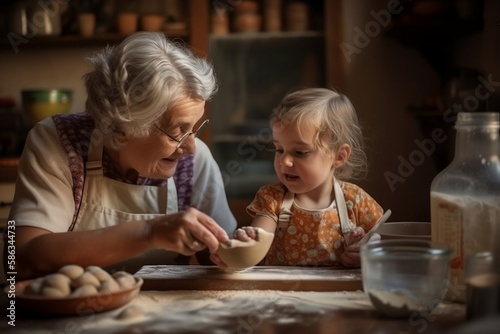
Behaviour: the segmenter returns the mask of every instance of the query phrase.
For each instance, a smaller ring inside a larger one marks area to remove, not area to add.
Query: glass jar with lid
[[[500,114],[496,112],[462,112],[457,115],[455,127],[456,131],[455,156],[451,164],[436,176],[431,185],[431,218],[432,240],[446,243],[453,247],[454,253],[450,262],[450,277],[447,294],[447,300],[464,302],[465,298],[464,270],[466,257],[471,254],[482,251],[500,252],[500,189]]]

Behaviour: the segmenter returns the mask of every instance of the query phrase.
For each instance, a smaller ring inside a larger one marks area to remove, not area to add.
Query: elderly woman
[[[167,264],[178,263],[180,255],[188,256],[207,248],[213,254],[236,228],[236,222],[228,206],[219,168],[206,145],[196,137],[209,121],[203,118],[205,102],[211,98],[217,87],[212,67],[206,60],[197,58],[186,48],[167,40],[163,34],[142,32],[128,37],[119,46],[108,47],[91,59],[95,69],[84,76],[88,96],[85,113],[58,115],[40,122],[30,132],[20,161],[14,201],[9,220],[15,221],[15,267],[6,271],[17,271],[19,278],[29,278],[55,271],[65,264],[94,265],[134,272],[146,263]]]

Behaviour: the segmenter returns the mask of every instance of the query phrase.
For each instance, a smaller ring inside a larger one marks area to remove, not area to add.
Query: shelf
[[[324,37],[324,33],[320,31],[304,31],[302,32],[284,31],[282,32],[259,32],[237,33],[230,33],[226,35],[219,35],[211,34],[210,38],[214,40],[237,40],[260,39],[271,39],[294,38],[294,39],[301,38],[305,38]]]
[[[64,47],[101,46],[108,44],[113,44],[121,42],[126,36],[116,33],[104,33],[87,38],[76,35],[46,36],[35,36],[31,38],[17,35],[12,37],[20,39],[13,42],[16,43],[19,50],[30,48],[41,48]],[[178,38],[186,39],[189,35],[188,29],[166,30],[162,31],[166,36],[173,39]],[[0,40],[0,50],[7,50],[13,47],[6,33]]]
[[[1,158],[0,159],[0,183],[10,183],[15,182],[17,175],[17,170],[19,161],[19,157],[3,157]]]

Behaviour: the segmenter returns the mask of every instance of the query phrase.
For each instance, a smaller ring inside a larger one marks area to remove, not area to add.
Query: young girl
[[[257,193],[254,200],[247,208],[248,213],[254,218],[252,225],[235,230],[235,238],[243,241],[258,238],[256,231],[253,227],[258,227],[275,234],[271,247],[264,261],[264,265],[360,266],[359,247],[355,244],[374,224],[383,213],[381,206],[361,188],[344,180],[355,177],[366,171],[366,157],[363,151],[362,136],[355,110],[347,97],[332,90],[320,88],[312,88],[294,92],[286,96],[272,114],[271,121],[275,151],[274,167],[280,182],[263,186]]]

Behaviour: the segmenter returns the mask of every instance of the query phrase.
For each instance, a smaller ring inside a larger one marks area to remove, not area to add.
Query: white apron
[[[338,181],[334,178],[333,182],[334,186],[335,199],[336,201],[340,224],[346,247],[350,245],[350,234],[352,231],[349,222],[345,200],[341,187]],[[293,214],[290,209],[293,204],[295,194],[287,190],[285,193],[278,219],[278,229],[286,229],[288,225]]]
[[[94,129],[89,146],[89,154],[85,169],[86,170],[84,188],[80,209],[77,216],[74,231],[95,230],[132,221],[146,220],[163,215],[178,212],[177,195],[175,184],[173,178],[169,178],[167,187],[147,186],[123,183],[109,178],[104,177],[102,165],[103,148],[102,139]],[[125,270],[134,274],[144,264],[176,264],[183,259],[178,253],[159,250],[150,250],[131,259],[106,268],[108,270]]]

